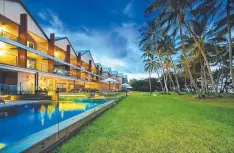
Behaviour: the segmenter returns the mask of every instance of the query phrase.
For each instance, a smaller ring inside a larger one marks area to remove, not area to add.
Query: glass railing
[[[48,54],[48,50],[40,46],[37,46],[36,49],[38,51],[40,51],[46,54]]]
[[[9,65],[18,66],[18,57],[14,55],[10,54],[9,53],[4,51],[0,51],[0,62],[1,64],[5,64]]]
[[[55,67],[53,72],[60,75],[67,76],[68,76],[68,71],[64,70],[65,69],[57,68]]]
[[[0,30],[0,36],[4,37],[5,38],[9,39],[13,41],[19,42],[19,38],[15,35],[3,30]]]
[[[37,70],[44,72],[48,72],[48,64],[40,63],[36,63],[36,66]]]

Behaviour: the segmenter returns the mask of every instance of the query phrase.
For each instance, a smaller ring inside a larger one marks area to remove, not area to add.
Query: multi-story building
[[[111,68],[103,68],[102,77],[104,79],[111,78],[112,74]]]
[[[40,26],[24,5],[21,0],[1,0],[0,3],[0,85],[1,83],[0,93],[4,88],[8,88],[8,91],[12,92],[29,93],[35,93],[35,91],[42,90],[44,89],[53,91],[59,88],[63,91],[68,91],[73,88],[80,87],[86,87],[98,88],[101,77],[100,70],[96,65],[89,50],[87,51],[76,52],[72,45],[67,37],[57,38],[53,32],[48,38]]]

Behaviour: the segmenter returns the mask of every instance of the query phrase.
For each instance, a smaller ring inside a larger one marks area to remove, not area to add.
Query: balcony
[[[0,29],[0,36],[8,39],[14,41],[19,42],[19,38],[17,36],[10,33],[6,31]]]
[[[53,72],[60,75],[67,76],[68,76],[68,71],[66,71],[66,70],[61,68],[55,67]]]

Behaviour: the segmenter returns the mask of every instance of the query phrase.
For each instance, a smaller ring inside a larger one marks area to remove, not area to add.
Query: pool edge
[[[123,97],[121,99],[117,100],[111,100],[101,105],[89,110],[88,111],[73,117],[60,123],[60,127],[59,138],[58,136],[58,132],[51,132],[54,127],[55,129],[57,124],[53,126],[41,131],[34,134],[29,138],[27,137],[22,141],[17,143],[9,148],[5,148],[2,150],[0,150],[0,152],[6,153],[25,152],[45,152],[49,151],[72,136],[72,134],[97,117],[109,108],[113,106],[120,101]]]

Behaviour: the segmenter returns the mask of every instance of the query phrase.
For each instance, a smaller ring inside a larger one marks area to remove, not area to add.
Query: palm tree
[[[166,27],[165,31],[168,32],[171,28],[172,34],[172,35],[176,35],[178,29],[182,45],[182,52],[185,59],[184,65],[186,68],[187,69],[190,80],[196,90],[197,94],[201,95],[200,94],[199,89],[196,84],[190,70],[190,64],[188,60],[187,59],[187,55],[185,45],[184,46],[183,28],[182,26],[184,22],[185,12],[186,14],[186,8],[191,5],[189,4],[193,1],[187,0],[154,0],[152,4],[146,9],[145,14],[148,15],[153,13],[154,12],[159,12],[159,13],[156,18],[156,19],[160,21],[160,25],[163,27],[167,26]]]
[[[163,36],[159,43],[159,48],[163,51],[161,52],[166,52],[164,53],[167,58],[167,60],[170,64],[174,71],[175,79],[177,88],[176,88],[179,93],[181,92],[180,90],[180,86],[179,84],[177,74],[178,76],[176,69],[176,67],[173,61],[172,56],[174,54],[176,54],[175,42],[173,42],[170,36],[166,35],[164,36]]]
[[[147,25],[147,26],[141,28],[140,30],[142,38],[139,45],[142,47],[147,46],[151,48],[147,51],[153,54],[157,54],[159,62],[159,66],[162,68],[163,74],[164,83],[166,92],[168,93],[167,83],[166,81],[165,74],[165,70],[163,66],[164,66],[162,60],[162,56],[157,48],[157,40],[161,39],[160,38],[160,30],[158,26],[155,22],[149,22]]]
[[[219,20],[217,24],[218,27],[222,27],[222,29],[224,30],[220,31],[220,35],[224,35],[227,34],[228,36],[228,43],[229,61],[229,67],[232,80],[233,89],[234,91],[234,80],[233,63],[233,57],[232,40],[232,29],[234,22],[233,23],[234,17],[234,9],[233,4],[234,6],[234,1],[232,0],[212,0],[218,3],[216,6],[216,10],[220,10],[219,12],[222,17]],[[225,6],[224,9],[221,7]],[[224,14],[224,16],[221,15]]]
[[[211,26],[213,17],[209,17],[205,14],[196,15],[195,12],[190,13],[192,14],[191,18],[184,24],[190,35],[193,39],[203,58],[205,62],[211,82],[212,87],[215,92],[216,95],[217,93],[215,89],[215,82],[213,74],[211,68],[210,63],[208,59],[207,54],[208,54],[216,49],[213,45],[209,45],[212,44],[217,38],[218,40],[218,34],[220,29],[216,26],[212,25]]]

